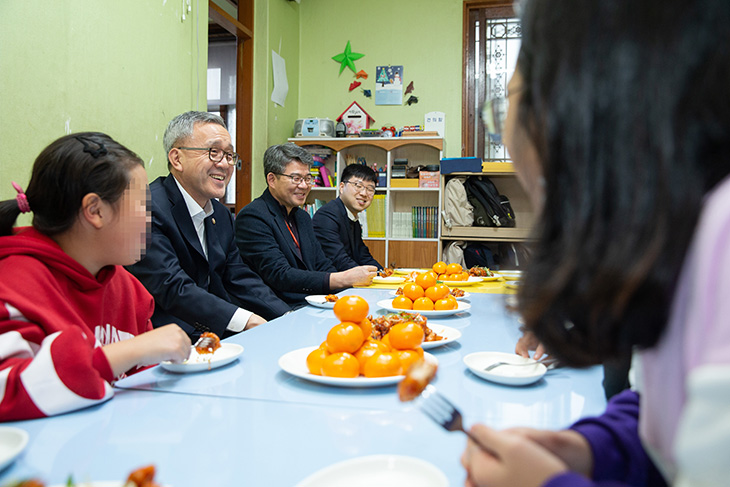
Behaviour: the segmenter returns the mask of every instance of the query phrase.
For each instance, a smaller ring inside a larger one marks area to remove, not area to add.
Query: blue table
[[[348,389],[325,386],[296,378],[279,369],[278,357],[292,350],[321,343],[329,330],[337,321],[331,310],[307,307],[272,322],[228,339],[245,347],[239,360],[225,367],[195,374],[175,374],[156,367],[117,382],[115,399],[92,408],[52,418],[12,423],[30,432],[30,445],[12,466],[0,473],[0,483],[35,475],[51,483],[62,483],[71,472],[77,480],[120,480],[132,469],[153,462],[158,468],[158,479],[170,486],[213,485],[217,486],[240,485],[263,486],[293,485],[315,471],[333,463],[360,456],[384,453],[419,457],[442,469],[453,486],[464,483],[459,458],[465,442],[463,435],[445,432],[412,406],[398,402],[394,386],[371,389]],[[435,386],[463,411],[466,426],[479,421],[498,428],[521,425],[545,428],[561,428],[583,416],[599,414],[605,408],[601,368],[553,370],[537,383],[526,387],[511,387],[490,383],[471,374],[461,361],[470,352],[487,350],[512,352],[519,333],[516,317],[505,310],[503,295],[471,294],[471,312],[431,321],[459,329],[463,333],[460,341],[430,350],[440,364]],[[387,290],[357,289],[350,292],[366,298],[375,314],[377,301],[391,297]]]

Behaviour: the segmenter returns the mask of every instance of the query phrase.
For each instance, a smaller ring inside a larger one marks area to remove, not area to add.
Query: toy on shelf
[[[353,102],[337,119],[337,121],[342,121],[347,128],[347,135],[351,135],[360,134],[361,131],[370,127],[371,122],[375,121],[366,111],[355,102]]]

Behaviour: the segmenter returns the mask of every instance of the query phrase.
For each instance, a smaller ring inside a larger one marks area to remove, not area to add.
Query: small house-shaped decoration
[[[371,123],[375,121],[366,111],[355,102],[353,102],[337,119],[337,121],[342,121],[347,128],[347,134],[359,134],[361,130],[369,128]]]

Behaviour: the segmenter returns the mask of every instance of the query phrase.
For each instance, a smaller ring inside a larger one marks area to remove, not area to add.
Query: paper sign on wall
[[[288,81],[287,79],[285,62],[284,58],[272,50],[272,63],[274,83],[274,87],[272,91],[271,100],[279,105],[283,107],[288,93]]]
[[[398,66],[376,66],[376,78],[375,105],[402,105],[403,83],[403,65]]]

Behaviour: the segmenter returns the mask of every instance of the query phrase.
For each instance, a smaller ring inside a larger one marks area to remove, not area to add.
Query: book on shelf
[[[332,179],[326,166],[320,166],[319,170],[324,184],[324,187],[331,187],[333,186],[332,181]]]
[[[368,236],[371,238],[381,238],[385,237],[385,217],[387,209],[387,201],[384,194],[376,194],[370,206],[367,210],[367,218]]]
[[[322,200],[318,199],[315,199],[313,203],[306,204],[302,206],[302,209],[306,211],[309,215],[311,218],[317,210],[326,204],[326,202]]]
[[[437,223],[438,207],[434,207],[430,206],[426,207],[420,206],[412,207],[411,218],[411,226],[412,232],[411,236],[414,238],[437,238]]]

